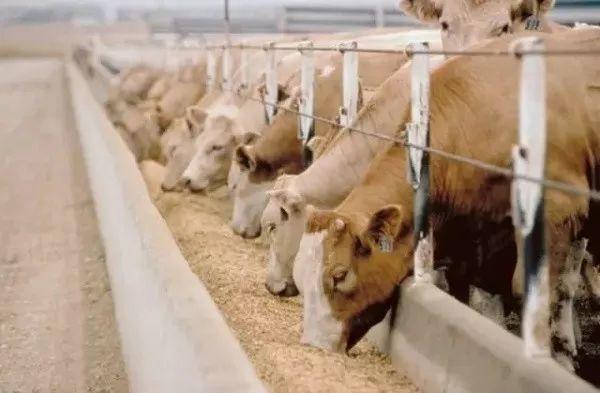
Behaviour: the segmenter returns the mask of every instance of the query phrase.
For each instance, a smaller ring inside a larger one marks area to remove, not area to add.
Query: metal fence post
[[[243,42],[239,49],[240,51],[240,73],[241,71],[240,80],[239,91],[244,93],[249,86],[249,80],[248,57],[248,50],[244,49]]]
[[[299,112],[308,116],[298,115],[299,124],[298,131],[298,138],[303,141],[303,156],[304,166],[307,167],[312,161],[312,151],[308,149],[307,144],[314,135],[315,131],[314,119],[310,117],[314,115],[314,87],[315,75],[314,52],[312,51],[313,43],[310,41],[300,46],[300,50],[302,58],[301,67],[301,89],[299,101]]]
[[[215,55],[213,49],[207,48],[206,57],[207,65],[206,88],[207,91],[211,91],[214,89],[216,80],[216,67],[217,67]]]
[[[277,112],[275,105],[278,103],[278,90],[276,60],[275,43],[271,41],[265,49],[267,58],[265,81],[265,86],[266,90],[264,99],[266,103],[265,106],[265,111],[268,125],[272,123],[273,119]]]
[[[346,127],[350,126],[356,117],[358,110],[358,95],[359,91],[358,74],[358,53],[349,49],[356,49],[358,44],[354,41],[346,45],[340,45],[340,50],[343,54],[343,105],[340,109],[340,122],[341,126]]]
[[[414,255],[414,269],[415,283],[433,283],[433,251],[432,236],[429,224],[429,163],[430,157],[428,152],[411,146],[429,147],[429,109],[430,87],[429,56],[427,52],[429,48],[428,43],[417,43],[410,46],[417,53],[413,54],[411,69],[411,122],[407,126],[408,155],[407,176],[415,190],[414,199],[414,234],[416,247]]]
[[[524,303],[522,331],[527,356],[550,356],[550,330],[549,326],[550,306],[550,297],[549,276],[545,242],[544,213],[544,188],[541,184],[514,178],[512,184],[512,198],[513,220],[520,239],[519,259],[524,263],[525,293],[526,299]],[[521,57],[521,74],[519,108],[519,129],[518,146],[514,146],[512,153],[514,174],[527,176],[540,179],[544,177],[546,156],[546,72],[544,55],[539,53],[526,53],[533,51],[544,51],[543,41],[537,37],[527,37],[513,42],[515,53]],[[524,51],[521,56],[518,51]]]
[[[231,94],[231,90],[232,86],[231,82],[232,78],[232,66],[231,49],[229,45],[225,45],[223,49],[222,70],[222,87],[227,93],[225,94]]]
[[[177,54],[176,49],[177,42],[175,37],[170,37],[166,39],[165,46],[165,68],[169,71],[175,71],[179,65],[178,59],[176,58]]]

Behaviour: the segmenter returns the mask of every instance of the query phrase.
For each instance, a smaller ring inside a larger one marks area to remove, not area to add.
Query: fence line
[[[538,184],[575,196],[582,196],[595,201],[600,201],[600,191],[596,190],[589,190],[577,187],[571,184],[544,178],[539,178],[521,174],[516,174],[509,168],[503,167],[473,158],[463,156],[448,152],[428,146],[424,146],[409,143],[404,135],[401,137],[396,137],[371,131],[363,130],[352,126],[342,127],[338,122],[322,117],[315,115],[309,115],[283,105],[269,102],[251,95],[241,93],[235,89],[227,89],[220,87],[221,91],[232,93],[241,98],[247,99],[297,115],[338,127],[345,130],[396,143],[405,147],[417,149],[457,162],[469,165],[474,167],[501,175],[509,179],[516,179]]]
[[[246,50],[263,50],[268,51],[272,50],[285,51],[305,51],[346,52],[368,53],[381,54],[395,54],[404,55],[411,57],[416,54],[455,56],[459,55],[470,56],[519,56],[533,54],[551,56],[600,56],[600,50],[579,50],[575,49],[543,50],[534,49],[528,50],[519,49],[511,50],[439,50],[435,49],[426,51],[411,49],[410,44],[402,49],[395,49],[347,47],[342,44],[339,46],[315,46],[308,48],[298,45],[271,45],[233,44],[228,47],[233,49]],[[224,50],[228,45],[207,45],[206,50]]]

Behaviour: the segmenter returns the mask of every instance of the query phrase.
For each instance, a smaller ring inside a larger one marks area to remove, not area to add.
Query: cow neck
[[[403,210],[403,220],[412,225],[413,215],[413,189],[406,177],[406,149],[399,145],[393,144],[379,154],[373,162],[362,183],[357,186],[339,206],[336,211],[342,214],[354,215],[358,214],[370,216],[374,212],[387,205],[393,204],[400,205]]]
[[[285,111],[281,111],[275,118],[274,122],[268,126],[255,145],[255,152],[258,160],[268,164],[272,170],[277,170],[282,166],[289,162],[293,162],[296,157],[300,160],[301,144],[297,137],[297,119],[295,114]]]

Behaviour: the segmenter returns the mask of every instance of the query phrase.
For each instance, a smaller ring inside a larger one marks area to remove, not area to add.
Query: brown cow
[[[305,298],[303,341],[333,350],[346,350],[352,347],[370,327],[382,318],[398,285],[412,269],[413,190],[406,178],[406,156],[404,147],[392,145],[374,161],[364,181],[334,211],[315,211],[310,216],[303,245],[313,245],[300,250],[295,264],[294,278],[303,290]],[[456,57],[450,60],[432,74],[431,119],[430,139],[432,147],[458,155],[475,158],[504,167],[510,165],[510,149],[516,142],[519,62],[513,58]],[[546,177],[587,190],[600,179],[600,91],[600,63],[593,57],[549,57],[547,61],[548,87],[548,140]],[[589,201],[584,197],[571,195],[547,188],[545,198],[549,264],[552,293],[552,330],[546,328],[550,315],[543,312],[535,320],[540,342],[552,340],[556,357],[565,366],[572,368],[570,360],[577,350],[571,320],[565,320],[567,313],[562,311],[572,306],[574,290],[561,276],[577,270],[565,264],[571,243],[580,235],[589,211]],[[430,220],[435,232],[453,215],[481,215],[500,222],[510,210],[510,180],[492,172],[432,155],[430,200],[436,207]],[[600,32],[591,31],[544,37],[548,48],[555,49],[575,46],[582,49],[600,50]],[[505,50],[510,43],[508,39],[498,39],[482,48]],[[405,112],[405,122],[409,120],[409,113]],[[481,108],[476,112],[465,108]],[[485,107],[481,103],[495,103]]]

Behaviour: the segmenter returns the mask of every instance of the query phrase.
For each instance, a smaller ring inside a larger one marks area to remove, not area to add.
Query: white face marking
[[[268,203],[263,214],[262,219],[263,226],[268,232],[270,236],[269,251],[269,256],[266,285],[271,288],[280,287],[286,283],[294,282],[297,287],[302,284],[294,281],[292,277],[294,265],[294,260],[297,255],[306,223],[306,210],[292,211],[289,206],[283,206],[277,198],[271,198]],[[287,212],[287,218],[284,222],[281,217],[281,208]]]
[[[228,177],[228,187],[233,200],[233,208],[231,226],[234,232],[240,235],[244,233],[252,237],[258,236],[261,231],[261,217],[268,200],[266,192],[272,188],[274,182],[265,182],[257,184],[250,182],[247,172],[241,171],[237,163],[233,161]]]
[[[193,153],[193,140],[187,130],[181,128],[181,123],[172,128],[168,129],[161,137],[161,148],[166,161],[166,170],[162,185],[165,190],[175,190],[179,179],[184,171],[191,161]]]
[[[232,119],[221,117],[215,118],[209,117],[206,122],[206,131],[199,135],[195,142],[195,152],[191,161],[183,174],[184,178],[189,179],[192,190],[200,190],[209,188],[214,189],[224,184],[231,164],[231,152],[234,146],[235,141],[232,132]]]
[[[321,232],[317,233],[304,233],[301,238],[298,251],[295,257],[293,269],[293,277],[301,294],[303,291],[304,282],[311,280],[312,276],[309,276],[310,271],[309,267],[313,266],[319,255],[323,255],[322,242],[325,232]]]
[[[327,231],[321,231],[321,232],[309,235],[304,244],[310,244],[313,251],[306,254],[308,257],[301,262],[303,267],[302,283],[304,299],[303,326],[302,342],[313,346],[332,351],[342,351],[346,349],[340,346],[343,333],[343,323],[333,317],[330,305],[324,291],[322,283],[323,261],[323,240]]]

